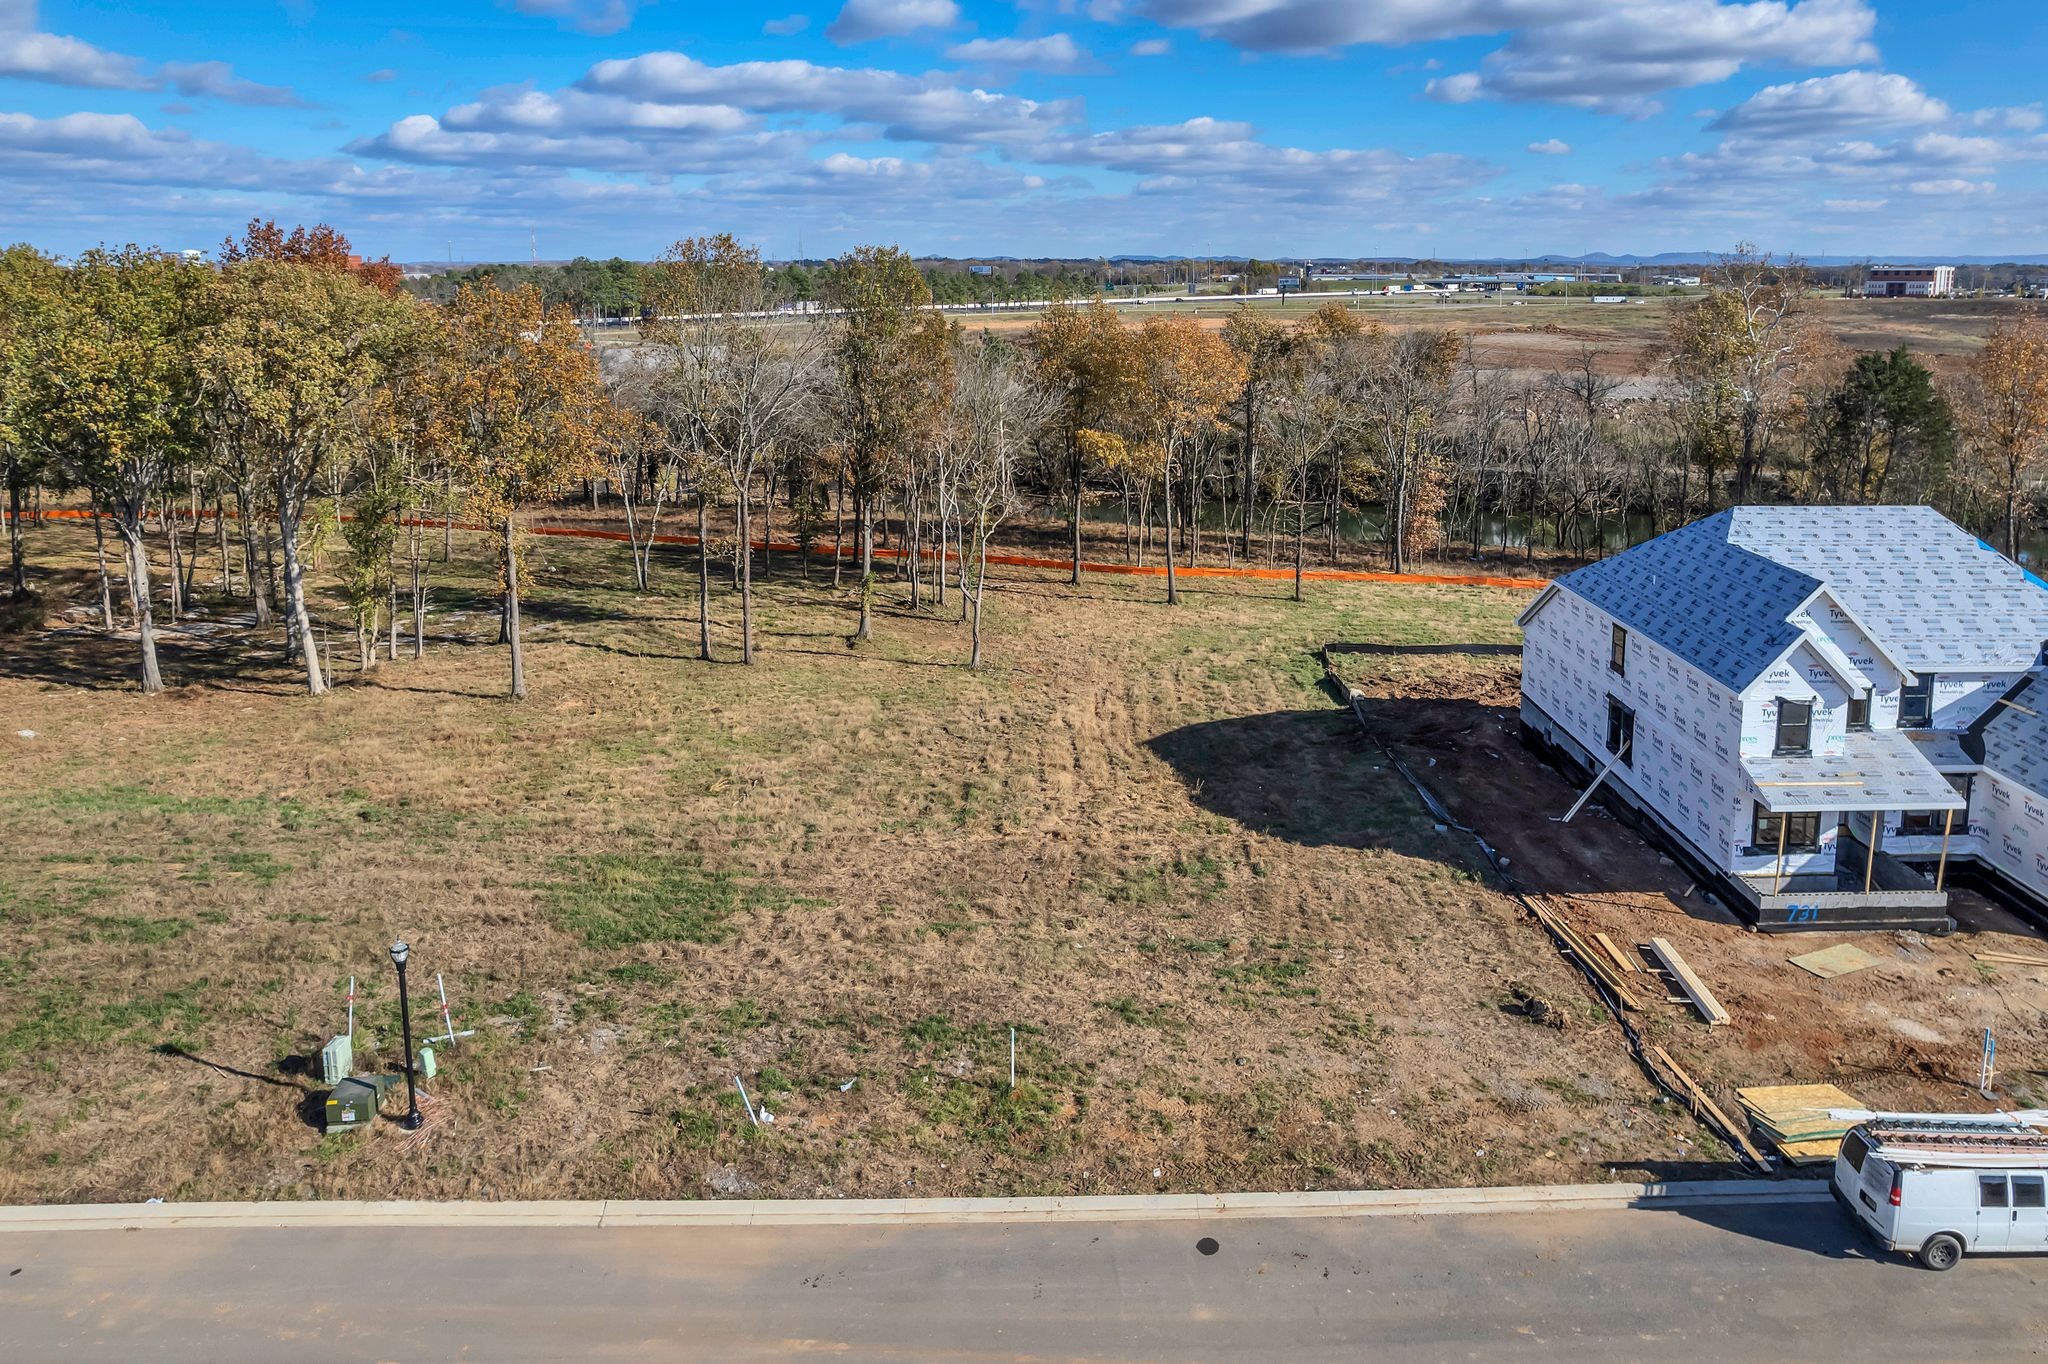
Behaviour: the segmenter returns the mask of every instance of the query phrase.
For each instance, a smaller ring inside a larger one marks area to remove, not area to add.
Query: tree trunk
[[[156,648],[147,556],[143,538],[142,511],[137,505],[117,520],[117,528],[123,539],[128,561],[129,592],[138,634],[141,690],[146,694],[156,694],[164,690]]]
[[[272,602],[267,587],[267,578],[258,549],[258,518],[253,498],[246,493],[238,491],[239,518],[247,583],[256,627],[260,629],[268,628],[273,622]]]
[[[1303,602],[1303,581],[1305,554],[1306,529],[1307,463],[1305,460],[1297,505],[1297,523],[1295,539],[1294,572],[1294,601]]]
[[[751,666],[755,661],[752,627],[752,573],[753,551],[751,536],[751,512],[750,479],[740,481],[736,506],[736,526],[739,538],[740,579],[742,630],[741,663]]]
[[[183,612],[183,570],[176,504],[174,500],[168,498],[160,512],[159,521],[166,537],[168,548],[168,564],[167,599],[171,622],[176,624]]]
[[[502,534],[506,576],[505,589],[505,615],[511,663],[511,695],[513,699],[524,699],[527,693],[523,664],[523,655],[520,631],[518,572],[515,541],[515,513],[508,510],[504,518]]]
[[[424,656],[424,621],[426,594],[424,557],[422,551],[420,517],[413,518],[410,539],[413,657],[417,660]]]
[[[708,530],[708,499],[700,487],[697,502],[697,530],[699,570],[700,660],[708,662],[714,661],[711,638]]]
[[[971,645],[969,670],[978,670],[982,661],[982,605],[986,582],[988,532],[985,526],[977,526],[977,539],[978,549],[975,587],[972,596]],[[963,597],[967,594],[963,579],[962,591]]]
[[[1073,439],[1070,467],[1072,486],[1072,563],[1070,583],[1078,586],[1082,580],[1082,522],[1084,495],[1084,461],[1077,436]]]
[[[838,591],[842,584],[843,546],[845,525],[844,488],[844,476],[843,469],[835,475],[834,500],[834,514],[835,520],[833,588]]]
[[[111,597],[111,589],[104,544],[104,522],[95,498],[92,517],[95,539],[96,561],[103,629],[110,634],[115,628]]]
[[[1163,470],[1164,488],[1165,559],[1167,586],[1167,603],[1174,606],[1180,602],[1175,571],[1176,554],[1174,533],[1176,520],[1176,506],[1172,476],[1173,461],[1170,451]]]
[[[214,508],[216,538],[221,567],[220,590],[223,597],[233,597],[233,583],[229,544],[227,534],[224,495],[217,492]]]
[[[18,595],[27,593],[25,561],[25,549],[22,520],[23,515],[21,477],[18,469],[11,469],[8,481],[10,561],[10,581],[13,592]]]
[[[873,554],[874,543],[872,501],[866,497],[857,497],[856,515],[858,523],[859,551],[861,564],[860,613],[856,639],[862,641],[872,640]]]
[[[310,696],[321,696],[328,690],[316,644],[311,634],[309,615],[305,598],[303,569],[298,550],[298,517],[291,507],[291,498],[280,489],[279,506],[279,536],[283,557],[285,607],[288,629],[298,639],[306,672]]]

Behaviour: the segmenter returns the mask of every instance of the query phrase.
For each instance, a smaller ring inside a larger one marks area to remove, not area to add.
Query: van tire
[[[1953,1269],[1963,1255],[1963,1247],[1959,1238],[1950,1233],[1941,1233],[1929,1238],[1918,1252],[1918,1257],[1924,1267],[1937,1272]]]

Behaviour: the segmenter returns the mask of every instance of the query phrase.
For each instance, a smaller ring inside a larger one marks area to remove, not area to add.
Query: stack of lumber
[[[1563,950],[1580,961],[1612,994],[1624,1010],[1640,1011],[1641,1003],[1622,978],[1628,962],[1617,953],[1611,955],[1600,946],[1596,946],[1571,925],[1554,903],[1546,903],[1543,896],[1529,896],[1526,902],[1539,921]]]
[[[1996,951],[1975,953],[1975,960],[1996,965],[2006,965],[2022,967],[2048,968],[2048,956],[2036,955],[2026,955]]]
[[[1853,1123],[1828,1116],[1831,1109],[1855,1110],[1863,1107],[1859,1100],[1832,1084],[1738,1088],[1737,1097],[1759,1131],[1772,1143],[1787,1162],[1798,1166],[1833,1162],[1842,1140]]]

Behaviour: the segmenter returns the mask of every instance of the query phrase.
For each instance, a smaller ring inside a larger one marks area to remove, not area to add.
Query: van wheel
[[[1963,1248],[1959,1239],[1952,1234],[1942,1233],[1929,1238],[1917,1254],[1925,1268],[1936,1271],[1945,1271],[1953,1268],[1962,1256]]]

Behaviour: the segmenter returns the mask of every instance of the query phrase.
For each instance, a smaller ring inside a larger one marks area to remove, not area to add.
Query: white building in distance
[[[1955,266],[1904,266],[1883,265],[1869,267],[1863,288],[1865,298],[1911,297],[1916,298],[1948,298],[1954,295],[1956,271]]]

